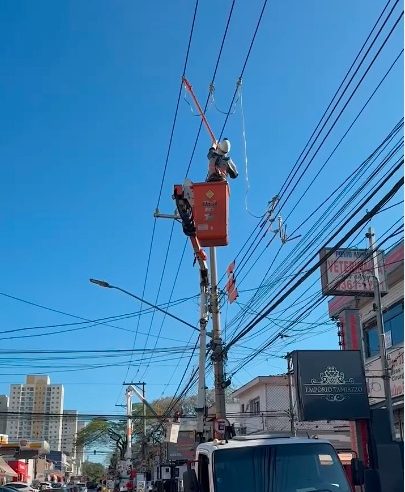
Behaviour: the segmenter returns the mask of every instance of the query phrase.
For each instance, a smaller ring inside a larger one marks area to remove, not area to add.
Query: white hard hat
[[[229,152],[231,148],[231,144],[229,140],[226,138],[224,138],[218,145],[218,149],[222,151],[225,154]]]

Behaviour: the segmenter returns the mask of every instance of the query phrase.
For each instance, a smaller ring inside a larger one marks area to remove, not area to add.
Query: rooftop
[[[296,444],[330,444],[329,441],[320,439],[314,439],[291,437],[280,437],[276,435],[273,436],[269,435],[255,435],[251,436],[241,436],[237,439],[235,438],[227,442],[225,441],[215,441],[203,443],[198,446],[198,449],[203,449],[209,452],[212,451],[224,449],[231,449],[248,447],[259,446],[281,445]]]
[[[268,384],[274,386],[288,386],[288,380],[287,375],[270,375],[266,376],[259,376],[250,381],[241,387],[233,392],[233,397],[238,397],[247,391],[248,391],[258,385],[263,384]]]

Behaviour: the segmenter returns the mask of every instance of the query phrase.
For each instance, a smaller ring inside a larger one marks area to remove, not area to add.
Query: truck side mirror
[[[200,489],[197,477],[195,470],[191,469],[189,469],[183,473],[183,482],[184,492],[200,492]]]
[[[357,458],[352,458],[351,463],[351,469],[353,485],[357,485],[359,486],[364,484],[364,466],[363,461]]]

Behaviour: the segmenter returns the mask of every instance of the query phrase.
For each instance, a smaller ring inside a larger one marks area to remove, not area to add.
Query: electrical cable
[[[388,1],[369,34],[364,42],[351,66],[347,72],[343,80],[339,86],[327,108],[323,114],[322,117],[303,150],[293,167],[293,174],[290,173],[282,187],[279,196],[282,197],[294,178],[300,166],[299,162],[307,147],[314,136],[337,96],[339,92],[349,75],[367,44],[389,4],[390,2]],[[397,0],[388,14],[384,22],[375,36],[367,50],[350,79],[339,98],[332,109],[330,114],[318,132],[313,142],[309,148],[303,159],[304,160],[313,146],[315,142],[326,125],[337,106],[341,100],[370,51],[392,14],[396,6],[400,2]],[[298,167],[294,170],[297,165]]]
[[[167,152],[158,195],[156,208],[158,210],[162,194],[164,182],[166,174],[173,141],[175,127],[176,125],[182,91],[182,82],[181,82],[178,93],[177,101],[173,119]],[[141,297],[143,298],[145,294],[148,277],[151,258],[155,235],[157,218],[154,216],[151,238],[149,247],[144,280],[142,293]],[[187,68],[195,24],[199,2],[199,0],[196,0],[195,2],[192,22],[187,47],[183,70],[183,76],[184,76]],[[139,328],[140,320],[138,319],[134,338],[133,347],[135,347]],[[131,364],[129,364],[124,379],[125,380],[128,376]],[[143,305],[141,301],[141,310]],[[117,398],[118,401],[119,396]]]
[[[313,132],[307,143],[289,174],[280,191],[278,196],[282,196],[284,192],[283,190],[285,185],[288,181],[291,175],[295,168],[311,141],[314,135],[318,129],[328,111],[332,105],[336,97],[344,83],[349,75],[351,70],[354,66],[359,58],[362,52],[384,13],[388,6],[390,2],[388,2],[385,6],[379,17],[376,22],[362,46],[351,66],[347,72],[344,78],[320,120],[317,126]],[[372,43],[365,56],[367,55],[375,41],[379,35],[382,29],[381,28],[374,39]],[[393,12],[393,8],[388,15],[382,27],[384,27],[387,21]],[[357,72],[364,60],[364,56],[361,62],[355,73]],[[313,146],[316,140],[316,138],[311,147]],[[348,86],[346,86],[345,92]],[[237,269],[235,273],[237,273],[238,267]],[[398,2],[396,2],[395,7]]]
[[[263,17],[264,12],[268,2],[268,0],[265,0],[263,3],[259,18],[255,28],[254,32],[248,51],[243,64],[238,80],[242,80],[248,61],[250,57],[253,46]],[[236,87],[233,97],[220,133],[219,140],[221,140],[224,131],[236,97],[238,92],[238,87]]]
[[[235,0],[233,0],[228,17],[227,21],[218,56],[212,79],[212,84],[213,84],[219,64],[222,53],[223,48],[228,31],[235,3]],[[186,172],[186,177],[190,168],[196,146],[201,129],[202,125],[202,121],[201,121],[194,149]],[[181,264],[183,260],[184,253],[180,259],[179,266],[176,271],[176,277],[175,281],[173,285],[174,290]],[[166,255],[166,259],[168,252],[171,242],[171,237],[170,237]],[[186,65],[185,63],[182,79],[184,78],[186,70]],[[150,368],[148,364],[143,374],[146,374],[147,369]],[[163,319],[159,333],[161,333],[163,326]],[[208,99],[204,111],[205,113],[208,103]],[[172,228],[171,235],[173,231],[173,226]],[[179,96],[180,97],[182,85]],[[179,105],[179,99],[178,102]]]
[[[302,227],[317,211],[321,209],[324,204],[341,188],[346,185],[348,179],[352,179],[352,183],[355,183],[358,179],[360,175],[359,172],[363,173],[366,165],[380,155],[380,154],[403,125],[403,119],[386,138],[374,152],[347,178],[335,190],[335,191],[330,194],[327,199],[312,212],[306,218],[294,231],[294,233]],[[323,211],[322,220],[317,222],[315,227],[319,228],[325,220],[327,213]],[[335,202],[330,204],[327,210],[335,210],[337,202],[335,198]],[[346,187],[337,198],[339,199],[345,195],[350,188]],[[303,249],[305,247],[302,239],[299,246],[298,244],[293,251],[295,251],[300,248]],[[274,258],[264,277],[263,283],[275,260]],[[390,155],[387,155],[386,160],[388,160],[394,154],[395,148]],[[398,142],[396,149],[400,148],[402,142]],[[307,234],[315,230],[314,225]],[[240,285],[242,281],[239,278],[238,283]],[[289,271],[286,265],[285,271]],[[368,178],[367,182],[369,182],[371,178]]]
[[[285,288],[280,291],[281,296],[272,302],[268,303],[267,307],[238,335],[228,343],[227,348],[228,349],[250,331],[262,319],[266,316],[276,307],[307,278],[318,269],[321,261],[317,261],[305,274],[282,294]],[[403,185],[403,178],[400,178],[385,196],[373,207],[371,211],[366,213],[337,243],[333,248],[331,248],[322,260],[323,262],[335,251],[355,232],[371,217],[373,217],[375,212],[380,210],[389,200]],[[332,241],[357,214],[359,211],[363,210],[366,204],[375,196],[376,192],[384,186],[397,170],[399,170],[402,164],[401,162],[391,174],[381,182],[377,190],[370,194],[345,221],[343,225],[337,229],[335,233],[331,236],[328,242]],[[307,267],[312,259],[317,259],[315,254],[306,264]]]
[[[285,259],[282,265],[286,265],[284,269],[281,273],[281,277],[283,278],[283,276],[287,273],[285,272],[291,271],[291,266],[285,263]],[[265,275],[262,281],[261,285],[266,282],[266,277],[271,268],[274,261],[273,261]],[[273,286],[273,288],[278,284],[274,280],[269,285]],[[319,229],[322,225],[322,221],[318,221],[317,226]],[[297,253],[297,258],[302,258],[302,253],[298,252]],[[356,198],[359,192],[357,189],[353,194]],[[336,205],[331,203],[330,208],[336,209]],[[326,232],[327,228],[328,227],[323,227],[321,231]],[[308,249],[308,245],[307,247],[304,243],[301,249],[305,248]],[[337,218],[338,214],[343,213],[340,211],[335,214]],[[254,300],[256,296],[257,298],[257,294],[256,292],[252,299]],[[370,178],[369,178],[365,181],[370,184]],[[373,156],[377,152],[378,148],[377,148],[375,152],[371,155]],[[324,212],[323,217],[324,220],[326,216]],[[295,260],[292,260],[291,264],[293,265]],[[340,188],[346,181],[345,179],[345,182],[337,188]],[[332,221],[330,221],[329,225],[332,225]],[[389,156],[387,156],[386,160],[388,160]],[[348,190],[347,186],[346,188],[346,192]],[[363,162],[367,162],[368,158],[366,161]],[[297,246],[296,250],[299,247]],[[342,211],[345,209],[341,209]],[[318,248],[317,246],[316,251]],[[274,273],[273,276],[274,278]],[[261,287],[260,285],[259,288]]]
[[[372,252],[369,252],[365,259],[361,260],[358,265],[354,265],[354,267],[346,274],[341,274],[344,276],[338,280],[337,283],[344,281],[347,277],[361,265],[368,261],[371,256]],[[301,313],[299,319],[309,311],[312,312],[317,306],[321,304],[324,300],[323,296],[321,295],[318,300],[315,299],[314,303]],[[402,232],[403,227],[400,227],[395,231],[387,238],[380,242],[380,243],[376,248],[378,251],[384,243],[391,238],[398,234]],[[275,335],[270,339],[271,343],[275,342],[281,333],[285,333],[293,324],[292,322],[291,324],[285,327],[282,331],[277,334],[277,338]],[[391,226],[382,236],[386,235],[399,221],[395,221],[397,222]],[[262,347],[268,348],[270,342],[265,342],[265,343]],[[261,349],[257,349],[257,353],[260,353]],[[243,364],[246,364],[246,358],[243,362]],[[317,281],[313,282],[317,284]],[[287,345],[291,343],[288,342]]]

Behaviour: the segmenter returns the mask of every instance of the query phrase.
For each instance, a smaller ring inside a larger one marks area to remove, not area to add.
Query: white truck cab
[[[327,440],[260,435],[252,436],[238,436],[228,441],[213,441],[200,444],[196,451],[195,470],[190,469],[184,473],[184,492],[351,492],[352,490],[336,452],[331,444]]]

